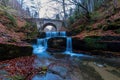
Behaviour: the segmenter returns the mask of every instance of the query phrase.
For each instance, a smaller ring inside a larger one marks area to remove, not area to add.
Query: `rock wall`
[[[27,45],[23,46],[21,46],[10,44],[0,44],[0,60],[4,60],[16,58],[17,57],[28,56],[32,55],[32,49],[33,51],[32,46]]]

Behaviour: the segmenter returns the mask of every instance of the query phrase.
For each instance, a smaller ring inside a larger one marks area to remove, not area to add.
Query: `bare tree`
[[[8,5],[8,1],[10,0],[0,0],[0,4],[4,6],[7,6]]]
[[[113,0],[113,4],[114,8],[118,8],[117,7],[118,3],[117,5],[118,1],[119,0]]]

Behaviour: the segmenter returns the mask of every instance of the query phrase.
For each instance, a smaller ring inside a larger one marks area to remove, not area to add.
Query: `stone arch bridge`
[[[63,25],[63,21],[61,20],[52,19],[38,18],[28,18],[25,20],[32,22],[32,23],[36,23],[37,25],[37,29],[38,27],[39,32],[44,32],[44,28],[49,25],[53,26],[54,27],[56,31],[60,31],[62,29]]]

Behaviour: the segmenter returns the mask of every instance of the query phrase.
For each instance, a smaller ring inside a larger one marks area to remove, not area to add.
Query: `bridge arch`
[[[47,28],[45,27],[49,25],[54,27],[55,31],[59,31],[63,28],[61,27],[65,27],[63,25],[63,21],[61,20],[52,19],[38,18],[26,18],[26,20],[30,22],[35,23],[37,24],[37,28],[39,32],[46,32],[48,30],[44,31],[44,29]]]
[[[57,31],[57,28],[55,24],[51,23],[47,23],[43,25],[42,30],[43,32],[44,30],[47,26],[51,26],[55,28],[55,31]]]

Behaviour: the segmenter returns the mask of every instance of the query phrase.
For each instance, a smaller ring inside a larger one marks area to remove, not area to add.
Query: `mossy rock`
[[[83,40],[85,43],[85,47],[89,50],[98,50],[107,51],[120,52],[119,46],[120,48],[120,42],[115,42],[120,40],[120,37],[118,36],[87,36],[89,37],[85,37]]]
[[[118,34],[120,34],[120,28],[114,31],[114,32]]]
[[[65,51],[66,47],[66,38],[62,37],[53,37],[55,38],[50,38],[48,41],[48,52],[49,50],[51,53],[51,49],[52,47],[52,51],[61,52]]]
[[[106,47],[107,46],[103,43],[102,42],[101,44],[97,42],[101,40],[101,38],[93,38],[87,37],[85,38],[84,39],[84,40],[86,44],[85,45],[90,49],[95,50],[93,49],[102,50],[100,49],[104,50]]]
[[[4,60],[11,59],[18,57],[24,56],[28,56],[32,55],[32,49],[33,51],[32,46],[20,46],[9,44],[0,44],[0,60]]]
[[[109,24],[103,28],[104,31],[111,30],[115,30],[120,28],[120,23],[111,23]]]

